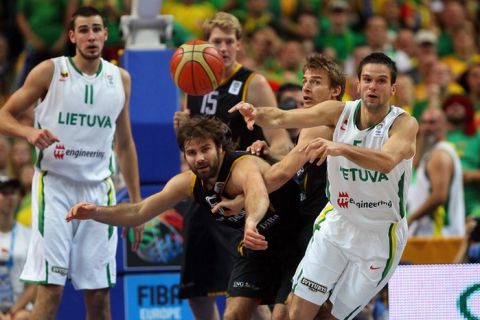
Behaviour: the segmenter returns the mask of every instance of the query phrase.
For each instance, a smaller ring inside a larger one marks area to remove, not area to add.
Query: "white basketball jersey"
[[[427,174],[426,168],[431,152],[440,149],[447,153],[452,158],[454,170],[452,178],[450,183],[447,203],[441,205],[430,215],[422,217],[417,223],[414,235],[431,236],[463,236],[465,233],[465,214],[463,184],[463,175],[461,163],[452,145],[445,141],[441,141],[434,146],[430,153],[423,157],[416,171],[416,176],[415,181],[410,189],[408,199],[408,208],[410,213],[414,212],[425,203],[431,192],[430,180]]]
[[[42,170],[51,172],[78,181],[100,181],[114,174],[113,142],[117,118],[122,110],[125,102],[125,94],[119,68],[102,59],[97,73],[92,76],[86,75],[76,68],[71,58],[57,57],[52,60],[55,66],[52,81],[45,99],[35,109],[35,126],[39,128],[47,128],[59,137],[60,141],[42,151],[37,150],[37,167]]]
[[[327,162],[328,172],[328,195],[331,203],[339,213],[354,223],[375,229],[379,227],[384,227],[400,220],[405,216],[405,201],[407,194],[407,189],[410,183],[412,159],[401,161],[392,171],[387,174],[364,168],[342,156],[328,156]],[[380,150],[388,138],[389,129],[396,118],[404,112],[401,108],[392,106],[389,112],[381,122],[370,128],[362,130],[358,129],[355,122],[356,115],[360,110],[360,100],[347,102],[334,131],[333,141],[366,148]]]

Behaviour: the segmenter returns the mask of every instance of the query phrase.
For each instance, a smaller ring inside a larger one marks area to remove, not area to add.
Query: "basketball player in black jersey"
[[[327,139],[331,139],[334,127],[321,126],[312,128],[301,129],[297,139],[297,145],[291,152],[268,170],[265,176],[265,181],[269,190],[274,190],[295,176],[301,190],[301,201],[299,209],[303,227],[298,239],[303,254],[313,233],[313,223],[328,201],[326,194],[326,161],[320,166],[308,162],[308,158],[305,153],[298,151],[316,137],[323,137]],[[303,107],[308,108],[327,100],[341,100],[345,90],[345,78],[339,66],[334,62],[319,54],[313,54],[307,58],[303,68],[304,73],[302,90],[303,96]],[[269,146],[263,141],[256,141],[249,149],[251,153],[261,155]]]
[[[126,226],[137,225],[147,221],[186,198],[192,198],[209,211],[222,198],[244,198],[244,209],[236,214],[228,213],[222,209],[210,214],[210,218],[217,229],[228,229],[230,234],[221,240],[237,250],[234,266],[229,278],[227,302],[224,319],[249,319],[260,301],[264,303],[280,303],[285,301],[290,291],[290,280],[300,259],[296,245],[291,240],[291,235],[298,232],[298,186],[293,182],[288,183],[269,196],[262,176],[271,166],[259,157],[243,152],[230,151],[225,137],[226,125],[219,120],[205,117],[192,117],[184,122],[178,130],[177,140],[190,170],[181,173],[169,180],[162,191],[136,204],[122,204],[112,207],[97,206],[90,203],[79,203],[68,212],[67,220],[78,219],[93,219],[103,223]]]
[[[203,28],[204,38],[215,46],[222,57],[225,65],[223,80],[218,88],[208,94],[201,96],[186,96],[186,109],[175,113],[174,124],[176,128],[191,115],[198,115],[215,116],[228,125],[232,132],[233,149],[238,150],[244,150],[256,140],[266,140],[269,144],[270,157],[277,160],[281,159],[293,146],[286,130],[254,128],[253,132],[247,129],[240,114],[229,114],[227,110],[242,100],[260,106],[265,105],[276,106],[275,96],[265,77],[246,68],[237,62],[237,53],[242,35],[241,26],[237,18],[230,14],[223,12],[218,12],[212,19],[205,21]],[[231,268],[233,257],[235,253],[226,251],[224,246],[220,246],[215,234],[210,231],[211,227],[207,219],[201,218],[211,214],[193,202],[187,205],[185,210],[181,210],[184,218],[183,232],[184,240],[184,253],[182,264],[179,297],[188,298],[190,306],[196,318],[214,320],[219,319],[214,296],[225,293],[228,282],[228,274],[219,272]]]

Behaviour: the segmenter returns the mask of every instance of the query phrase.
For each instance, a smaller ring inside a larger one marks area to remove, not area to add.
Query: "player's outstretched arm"
[[[309,143],[317,137],[323,137],[331,140],[333,132],[333,128],[325,126],[318,126],[320,127],[309,128],[301,130],[298,143],[282,160],[272,165],[264,174],[265,183],[269,193],[273,192],[282,186],[294,176],[303,166],[309,159],[307,154],[303,150]]]
[[[190,184],[193,172],[187,171],[177,175],[167,182],[163,190],[137,203],[124,203],[113,206],[99,206],[88,203],[81,203],[74,206],[67,215],[66,220],[70,221],[74,219],[81,219],[79,220],[92,219],[107,224],[119,226],[136,226],[146,222],[159,214],[172,207],[182,200],[191,196]]]
[[[26,139],[30,143],[40,149],[44,149],[53,143],[59,140],[57,136],[47,129],[37,129],[20,123],[16,118],[36,103],[39,99],[43,98],[46,94],[53,76],[54,69],[53,62],[49,60],[41,63],[33,69],[27,77],[23,86],[14,93],[0,109],[0,133],[8,136],[12,136]]]
[[[415,152],[416,136],[418,129],[418,125],[416,120],[408,114],[405,114],[396,119],[390,130],[388,139],[381,150],[376,150],[365,148],[360,145],[356,146],[334,142],[321,138],[317,138],[310,142],[304,150],[307,154],[310,162],[322,163],[328,155],[333,156],[343,156],[364,168],[377,171],[384,173],[389,173],[401,160],[413,158]],[[319,161],[314,159],[320,159]]]
[[[263,128],[305,128],[314,127],[322,125],[331,126],[335,125],[342,112],[344,107],[344,103],[336,100],[329,100],[316,105],[310,108],[293,109],[288,111],[270,107],[256,107],[249,103],[245,102],[240,102],[229,110],[230,113],[237,111],[241,113],[249,129],[252,130],[255,123]]]
[[[246,98],[246,102],[256,106],[266,106],[277,107],[277,102],[274,94],[265,77],[259,74],[255,74],[249,84],[248,90]],[[279,128],[264,128],[262,130],[264,136],[269,146],[269,152],[268,156],[272,159],[276,161],[281,159],[293,148],[293,144],[287,131],[287,130]]]
[[[244,245],[248,248],[255,250],[264,250],[268,248],[268,243],[263,235],[258,232],[257,227],[258,223],[263,219],[268,209],[269,203],[269,199],[267,189],[264,182],[262,174],[270,166],[263,160],[256,157],[245,157],[237,162],[232,172],[230,181],[235,185],[239,192],[243,192],[245,199],[245,203],[246,217],[244,235]]]

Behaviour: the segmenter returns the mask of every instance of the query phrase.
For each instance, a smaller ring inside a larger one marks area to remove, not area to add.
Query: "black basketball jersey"
[[[316,163],[307,163],[297,172],[295,180],[297,181],[300,187],[300,204],[299,211],[302,216],[317,216],[325,206],[328,201],[326,194],[327,172],[326,160],[321,166],[317,166]]]
[[[264,217],[257,226],[260,233],[265,234],[271,233],[265,231],[270,230],[273,225],[278,229],[291,228],[296,227],[296,223],[298,216],[299,192],[297,184],[293,181],[289,181],[279,189],[269,195],[270,203],[269,209]],[[224,187],[228,181],[234,163],[240,158],[253,155],[240,151],[226,152],[222,163],[217,181],[212,190],[205,189],[202,180],[195,176],[192,186],[192,193],[196,202],[209,210],[219,202],[221,201],[221,196],[230,197],[223,192]],[[212,214],[216,221],[227,225],[236,229],[243,229],[245,222],[245,210],[234,216],[227,217],[222,214],[221,209],[219,213]]]
[[[229,126],[232,132],[233,149],[244,150],[257,140],[265,140],[261,128],[256,125],[253,131],[248,130],[243,118],[239,112],[228,113],[229,109],[238,103],[246,100],[248,91],[248,86],[254,75],[254,72],[240,65],[239,64],[233,74],[227,79],[215,90],[203,96],[187,96],[187,107],[190,111],[191,115],[201,115],[214,116],[218,118]]]

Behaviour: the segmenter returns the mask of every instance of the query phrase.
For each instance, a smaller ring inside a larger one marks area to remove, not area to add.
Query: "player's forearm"
[[[0,133],[6,136],[17,137],[17,138],[28,139],[29,134],[35,129],[32,127],[20,124],[20,123],[11,113],[7,111],[2,108],[0,111]]]
[[[256,124],[263,128],[287,128],[283,126],[285,121],[285,117],[282,113],[286,111],[273,107],[261,107],[257,109],[257,114],[255,120]]]
[[[150,219],[140,212],[141,207],[141,203],[123,203],[118,205],[112,206],[97,206],[94,214],[92,218],[96,221],[107,224],[111,225],[127,227],[137,226],[149,220]]]
[[[379,150],[375,150],[366,148],[353,146],[345,144],[341,144],[341,150],[339,155],[346,157],[346,158],[364,168],[377,171],[384,173],[389,173],[399,162],[392,156],[383,151]]]
[[[257,185],[256,188],[251,188],[245,194],[245,209],[247,213],[247,219],[254,222],[257,224],[263,219],[268,209],[269,205],[269,200],[267,190],[265,186]]]
[[[430,195],[422,205],[414,212],[408,218],[410,222],[420,219],[425,216],[431,215],[437,208],[443,204],[444,204],[446,199],[444,199],[435,195]]]

